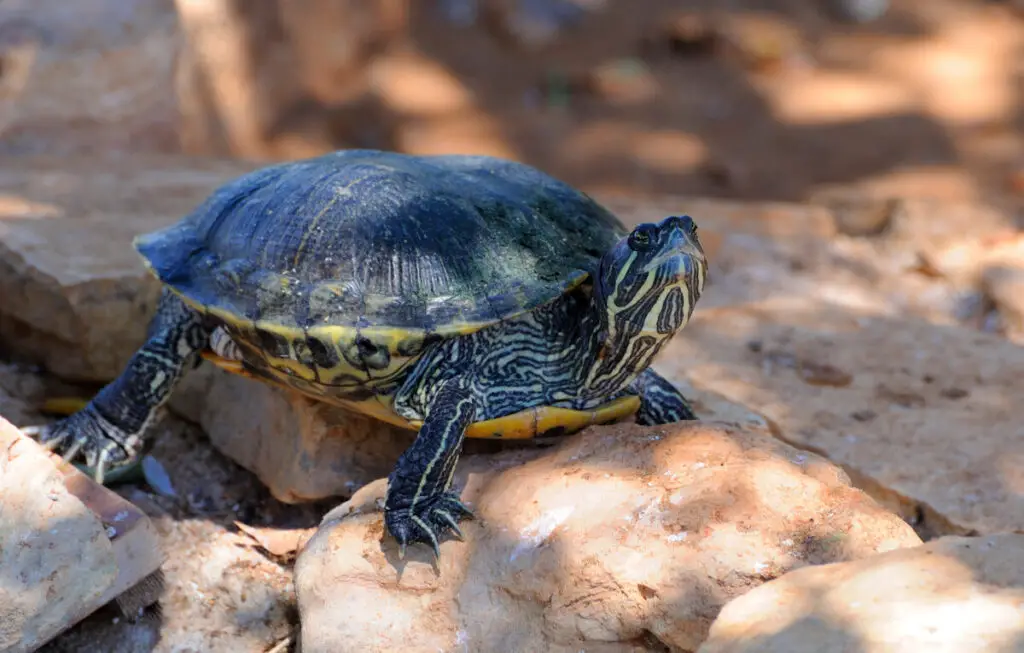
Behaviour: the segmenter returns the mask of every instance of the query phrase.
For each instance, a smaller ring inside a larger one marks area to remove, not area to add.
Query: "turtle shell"
[[[318,383],[365,383],[367,376],[391,376],[400,360],[415,356],[428,339],[469,332],[535,308],[583,282],[609,248],[627,232],[612,214],[583,193],[527,165],[486,156],[418,156],[371,150],[346,150],[311,159],[278,164],[249,173],[219,188],[199,207],[176,224],[136,239],[136,247],[153,273],[192,306],[226,323],[240,345],[267,358],[284,373]]]

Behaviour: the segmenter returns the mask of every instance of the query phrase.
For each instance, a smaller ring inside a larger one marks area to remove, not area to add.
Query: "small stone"
[[[303,653],[465,650],[552,651],[607,650],[610,642],[633,642],[647,635],[651,650],[694,650],[706,636],[711,621],[725,602],[798,567],[850,560],[921,543],[909,526],[852,487],[844,471],[815,455],[792,448],[769,436],[718,422],[646,428],[634,425],[594,426],[548,450],[510,452],[488,457],[465,457],[457,468],[454,485],[478,518],[461,523],[466,540],[444,539],[436,568],[429,547],[412,546],[400,560],[396,542],[386,534],[378,504],[387,482],[379,481],[361,490],[321,527],[299,555],[295,569]]]
[[[797,365],[798,373],[805,382],[811,385],[838,387],[843,387],[848,385],[852,382],[853,378],[851,374],[826,363],[819,363],[811,361],[799,361]]]
[[[725,606],[711,628],[709,638],[700,647],[697,653],[849,653],[901,653],[918,650],[933,653],[1023,653],[1024,643],[1024,534],[1007,533],[975,538],[947,536],[920,546],[889,551],[875,556],[830,565],[801,568],[754,589]]]

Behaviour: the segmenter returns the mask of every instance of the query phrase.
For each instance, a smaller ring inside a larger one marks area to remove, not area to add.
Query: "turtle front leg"
[[[638,376],[630,388],[641,397],[641,405],[636,417],[638,423],[644,425],[653,425],[666,424],[679,421],[698,419],[685,397],[676,389],[674,385],[649,367]]]
[[[475,417],[476,409],[472,391],[466,378],[457,378],[445,382],[430,406],[425,420],[414,442],[400,457],[389,479],[384,511],[387,530],[399,543],[400,557],[404,557],[407,544],[414,542],[429,543],[432,547],[436,558],[440,557],[439,537],[449,529],[461,538],[458,522],[464,517],[472,517],[472,513],[450,489],[454,472],[461,450],[466,429]]]
[[[201,317],[168,291],[164,290],[148,331],[147,340],[133,356],[120,376],[106,386],[78,412],[56,422],[43,426],[26,427],[21,429],[70,462],[84,460],[87,471],[101,484],[106,472],[135,463],[147,428],[185,371],[197,362],[199,352],[208,345],[208,334],[201,321]]]

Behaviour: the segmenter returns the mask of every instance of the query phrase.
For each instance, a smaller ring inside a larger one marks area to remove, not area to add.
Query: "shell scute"
[[[368,150],[346,150],[307,160],[275,164],[241,177],[215,190],[203,204],[176,224],[137,239],[136,247],[154,274],[192,305],[227,324],[244,351],[261,355],[266,372],[293,385],[298,382],[355,387],[369,379],[386,386],[435,339],[466,333],[530,310],[581,284],[595,270],[600,257],[627,232],[620,222],[588,196],[529,166],[484,156],[417,156]]]

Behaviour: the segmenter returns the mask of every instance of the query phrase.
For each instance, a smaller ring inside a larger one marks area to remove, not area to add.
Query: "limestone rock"
[[[75,380],[108,381],[120,372],[130,355],[142,342],[160,288],[148,274],[131,244],[134,236],[172,223],[199,204],[215,187],[252,168],[244,164],[159,155],[109,156],[99,158],[45,157],[0,161],[0,336],[0,340],[21,357],[46,366],[53,374]]]
[[[46,653],[110,652],[115,653],[193,653],[221,651],[269,651],[291,632],[290,617],[295,612],[291,570],[261,550],[234,524],[241,523],[281,527],[291,525],[291,520],[313,525],[318,515],[309,507],[288,507],[269,500],[257,479],[209,447],[199,429],[171,416],[153,425],[158,431],[152,452],[169,473],[178,496],[166,497],[155,494],[144,486],[120,485],[117,490],[148,514],[160,538],[159,548],[165,553],[163,590],[160,596],[159,619],[150,613],[140,620],[112,619],[108,611],[93,615],[48,644]]]
[[[228,373],[208,363],[187,375],[170,400],[171,408],[186,418],[201,425],[213,444],[222,452],[257,475],[278,500],[289,503],[310,501],[332,496],[349,496],[362,485],[389,474],[398,458],[414,439],[415,433],[360,415],[311,400],[297,393]],[[684,382],[679,389],[694,402],[694,407],[702,418],[724,420],[768,434],[770,428],[764,418],[712,392],[698,392]],[[536,441],[506,443],[490,440],[468,440],[464,446],[464,453],[495,451],[505,447],[535,447]]]
[[[549,450],[464,458],[457,471],[455,485],[478,519],[462,523],[466,541],[443,541],[438,569],[427,547],[411,547],[402,562],[393,539],[384,535],[382,514],[375,510],[384,482],[369,485],[331,515],[349,514],[338,521],[327,520],[299,556],[296,566],[296,589],[302,625],[301,644],[304,653],[405,650],[410,651],[594,651],[695,650],[723,604],[768,580],[805,565],[849,560],[921,543],[910,527],[850,485],[844,472],[817,456],[799,451],[773,438],[722,424],[707,423],[646,428],[634,425],[592,427]]]
[[[713,625],[708,639],[697,651],[701,653],[901,653],[909,651],[936,653],[1024,653],[1024,535],[1007,533],[980,538],[944,537],[918,547],[891,551],[863,559],[796,570],[754,589],[726,605]]]
[[[683,335],[674,339],[659,358],[666,376],[676,381],[686,377],[695,387],[710,389],[769,418],[777,435],[795,446],[820,453],[849,471],[856,484],[927,532],[942,534],[990,533],[1024,528],[1024,498],[1019,491],[1024,481],[1024,406],[1018,399],[1024,395],[1024,349],[995,336],[959,327],[929,323],[912,315],[876,306],[861,307],[790,296],[779,290],[778,297],[746,305],[698,309]]]
[[[5,150],[23,152],[73,152],[121,150],[176,151],[176,104],[173,85],[175,55],[179,47],[178,25],[172,0],[83,0],[70,4],[57,0],[8,0],[0,8],[0,49],[5,71],[0,83],[0,122]]]
[[[331,496],[349,496],[360,486],[390,472],[399,456],[411,443],[415,434],[366,417],[316,402],[301,395],[229,373],[205,362],[201,367],[189,373],[171,398],[171,407],[185,417],[201,425],[215,447],[242,466],[256,474],[278,500],[289,503],[309,501]]]
[[[101,522],[94,513],[66,488],[63,475],[43,451],[0,416],[0,572],[0,649],[7,653],[22,653],[32,651],[84,616],[117,580],[118,568],[114,551]]]

